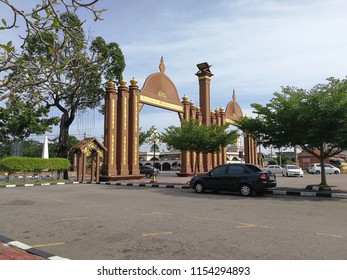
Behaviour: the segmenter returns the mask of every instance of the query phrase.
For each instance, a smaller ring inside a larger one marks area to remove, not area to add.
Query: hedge
[[[68,159],[60,158],[45,159],[41,158],[19,157],[8,157],[0,160],[0,169],[11,174],[18,172],[32,172],[39,173],[44,170],[53,171],[63,171],[69,169],[70,163]]]

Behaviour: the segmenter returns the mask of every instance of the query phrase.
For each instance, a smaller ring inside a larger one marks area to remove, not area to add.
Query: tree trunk
[[[320,160],[321,170],[321,181],[320,185],[327,185],[326,175],[325,168],[325,164],[324,162],[325,158],[321,156],[319,159]]]
[[[62,118],[61,116],[60,126],[59,139],[58,146],[57,157],[64,158],[68,158],[69,146],[69,129],[70,123],[68,113],[63,113]],[[65,171],[64,172],[64,179],[68,179],[68,170],[67,170]]]

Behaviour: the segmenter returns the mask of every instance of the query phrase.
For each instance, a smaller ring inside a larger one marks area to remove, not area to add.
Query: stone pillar
[[[128,116],[129,106],[129,90],[124,80],[122,80],[118,89],[118,96],[117,119],[117,135],[118,139],[116,148],[117,156],[116,160],[117,166],[117,175],[124,176],[129,175],[128,162],[128,138],[129,120]]]
[[[99,153],[96,153],[96,167],[95,182],[97,182],[97,184],[100,180],[100,157]]]
[[[226,147],[222,147],[220,154],[220,164],[225,164],[227,162],[227,158]],[[220,125],[224,125],[226,122],[226,113],[224,112],[224,108],[222,107],[221,106],[219,110],[220,118]]]
[[[116,93],[115,84],[114,82],[108,82],[106,88],[105,105],[104,128],[104,145],[107,149],[104,154],[103,163],[102,175],[107,176],[117,176],[116,160],[117,156],[116,150],[117,134],[117,105],[118,97]]]
[[[197,159],[198,163],[197,161],[197,171],[198,173],[202,173],[204,172],[203,161],[203,155],[201,152]],[[201,110],[200,112],[200,107],[197,106],[196,109],[196,119],[199,121],[200,125],[202,121]]]
[[[198,170],[195,170],[196,166],[196,152],[190,152],[190,162],[192,173],[193,173]],[[193,101],[190,101],[190,119],[196,119],[196,109]]]
[[[191,174],[192,172],[190,161],[190,152],[186,151],[181,151],[181,169],[180,173],[185,174]],[[190,102],[189,104],[188,99],[185,95],[182,99],[183,99],[182,103],[184,112],[183,113],[183,119],[185,120],[189,120],[190,118]]]
[[[245,161],[246,163],[257,164],[257,159],[256,144],[254,140],[254,139],[251,138],[248,133],[244,136],[244,153]]]
[[[210,67],[206,62],[206,67],[200,69],[198,65],[200,71],[196,73],[196,76],[198,76],[199,84],[199,99],[201,111],[202,120],[202,124],[209,126],[211,122],[210,115],[210,81],[213,75],[211,72],[209,68]],[[204,172],[208,172],[212,167],[212,154],[208,153],[204,153],[203,156],[203,160]]]
[[[81,151],[78,151],[77,156],[77,181],[80,182],[82,181],[83,165],[82,167],[83,162],[82,158],[83,154]]]
[[[222,164],[222,147],[220,150],[216,152],[216,166],[217,166],[221,164]],[[218,108],[217,107],[214,111],[215,116],[216,120],[216,124],[219,126],[221,126],[221,121],[220,112]]]
[[[257,152],[256,147],[257,149],[256,141],[252,138],[250,138],[250,146],[251,156],[250,163],[254,164],[255,166],[257,163]]]
[[[93,182],[95,177],[96,167],[96,151],[92,151],[91,156],[91,168],[90,181]]]
[[[138,153],[139,149],[139,88],[137,82],[134,78],[130,81],[131,85],[129,87],[129,136],[128,143],[129,141],[128,147],[129,153],[128,157],[129,173],[131,175],[140,175],[139,166],[139,157]]]
[[[216,167],[218,165],[217,160],[217,152],[213,152],[215,153],[211,153],[212,161],[212,168]],[[210,113],[211,119],[211,124],[216,125],[217,125],[217,121],[216,116],[214,112],[215,111],[211,111]]]
[[[82,163],[82,176],[81,180],[82,182],[86,182],[87,168],[87,157],[85,153],[83,151],[81,155],[83,156],[81,157]]]

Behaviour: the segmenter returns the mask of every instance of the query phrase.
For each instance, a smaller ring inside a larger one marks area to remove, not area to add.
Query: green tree
[[[147,139],[149,136],[149,132],[151,131],[147,130],[149,131],[142,131],[142,128],[140,128],[139,133],[139,146],[144,145],[142,144],[146,143]]]
[[[319,84],[308,90],[301,89],[293,87],[283,87],[280,93],[276,92],[270,102],[266,105],[252,104],[254,111],[258,116],[254,118],[244,117],[237,121],[237,126],[241,129],[250,133],[258,142],[266,147],[272,145],[277,148],[298,146],[318,159],[323,167],[325,159],[335,155],[347,148],[347,79],[327,78],[328,84]],[[327,185],[325,170],[322,167],[321,178],[321,185]]]
[[[213,125],[207,126],[203,124],[200,124],[198,120],[182,120],[180,127],[172,126],[167,127],[164,133],[161,134],[160,138],[161,142],[165,143],[169,146],[182,151],[190,151],[196,153],[196,160],[201,153],[211,153],[219,151],[220,149],[228,144],[232,144],[236,142],[239,135],[236,130],[228,130],[229,124],[223,126]],[[197,171],[197,159],[194,171],[195,175]]]
[[[52,138],[54,139],[50,139],[49,146],[49,152],[50,158],[52,158],[56,157],[59,145],[59,138]],[[77,137],[70,135],[69,134],[68,143],[68,158],[72,164],[73,162],[73,154],[70,152],[72,147],[73,147],[78,144],[81,140],[80,141]]]
[[[66,13],[74,13],[78,9],[82,9],[90,11],[96,21],[100,19],[104,9],[100,9],[95,6],[99,0],[82,1],[74,0],[48,0],[36,1],[31,8],[25,11],[23,5],[15,6],[12,1],[4,0],[0,0],[0,7],[5,16],[1,19],[0,26],[0,32],[18,28],[22,28],[24,32],[20,37],[23,41],[22,48],[26,49],[30,38],[34,37],[39,41],[39,45],[49,49],[52,58],[46,66],[50,66],[49,70],[53,73],[61,68],[60,57],[69,43],[73,40],[76,44],[80,39],[80,36],[75,36],[76,29],[72,28],[71,25],[61,20],[61,14]],[[38,85],[45,81],[49,80],[50,75],[42,75],[42,68],[37,68],[35,62],[32,61],[30,57],[22,58],[22,54],[18,52],[15,45],[10,41],[0,43],[0,71],[4,79],[0,79],[0,101],[6,99],[10,94],[23,92],[23,88]],[[45,35],[46,33],[54,34],[59,32],[65,34],[64,40],[56,41],[49,40]]]
[[[117,43],[107,43],[99,36],[92,42],[88,52],[87,48],[87,44],[80,19],[74,14],[68,14],[66,13],[61,15],[60,20],[64,25],[71,27],[68,34],[61,32],[56,33],[50,32],[43,32],[35,36],[29,36],[22,55],[19,60],[26,61],[30,59],[32,65],[36,65],[36,69],[42,69],[39,76],[42,76],[42,81],[35,86],[31,86],[22,89],[27,92],[26,97],[32,99],[36,99],[45,103],[47,108],[56,107],[62,114],[60,120],[60,129],[57,156],[64,158],[68,157],[69,147],[68,143],[69,135],[69,129],[75,118],[77,113],[82,113],[88,109],[95,108],[99,106],[104,97],[104,90],[102,86],[102,78],[112,79],[116,79],[120,80],[125,66],[124,57]],[[64,45],[64,49],[58,53],[53,53],[49,47],[41,41],[42,36],[48,42],[52,44]],[[67,42],[69,43],[62,44],[61,41],[68,40],[70,35],[80,39]],[[52,60],[58,60],[53,65]]]
[[[19,96],[11,95],[6,102],[6,107],[0,109],[0,142],[7,143],[11,143],[17,141],[22,141],[29,137],[30,134],[36,134],[41,135],[52,129],[52,126],[58,124],[60,118],[52,117],[48,117],[49,113],[49,109],[41,105],[37,102],[29,100],[25,101]]]

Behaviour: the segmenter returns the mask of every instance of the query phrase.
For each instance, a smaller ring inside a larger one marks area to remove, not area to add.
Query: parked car
[[[304,172],[303,171],[299,166],[295,165],[285,165],[285,167],[283,169],[283,176],[298,176],[302,177],[304,176]]]
[[[336,167],[330,164],[325,164],[325,173],[328,174],[340,174],[340,170]],[[321,172],[321,164],[315,163],[317,164],[311,164],[308,169],[308,173],[313,174],[320,174]]]
[[[180,171],[181,169],[181,165],[175,165],[171,167],[171,171]]]
[[[282,174],[283,172],[283,168],[281,166],[277,165],[269,165],[265,168],[264,169],[264,170],[272,173],[277,174],[275,173]]]
[[[190,188],[194,189],[197,193],[201,193],[207,190],[240,192],[244,196],[250,196],[255,193],[259,194],[263,194],[267,189],[276,187],[276,175],[262,170],[256,166],[251,164],[225,164],[216,167],[209,172],[208,173],[195,176],[189,181]]]
[[[153,174],[158,175],[159,173],[159,171],[150,166],[140,166],[140,174],[145,174],[146,178],[151,178]]]

